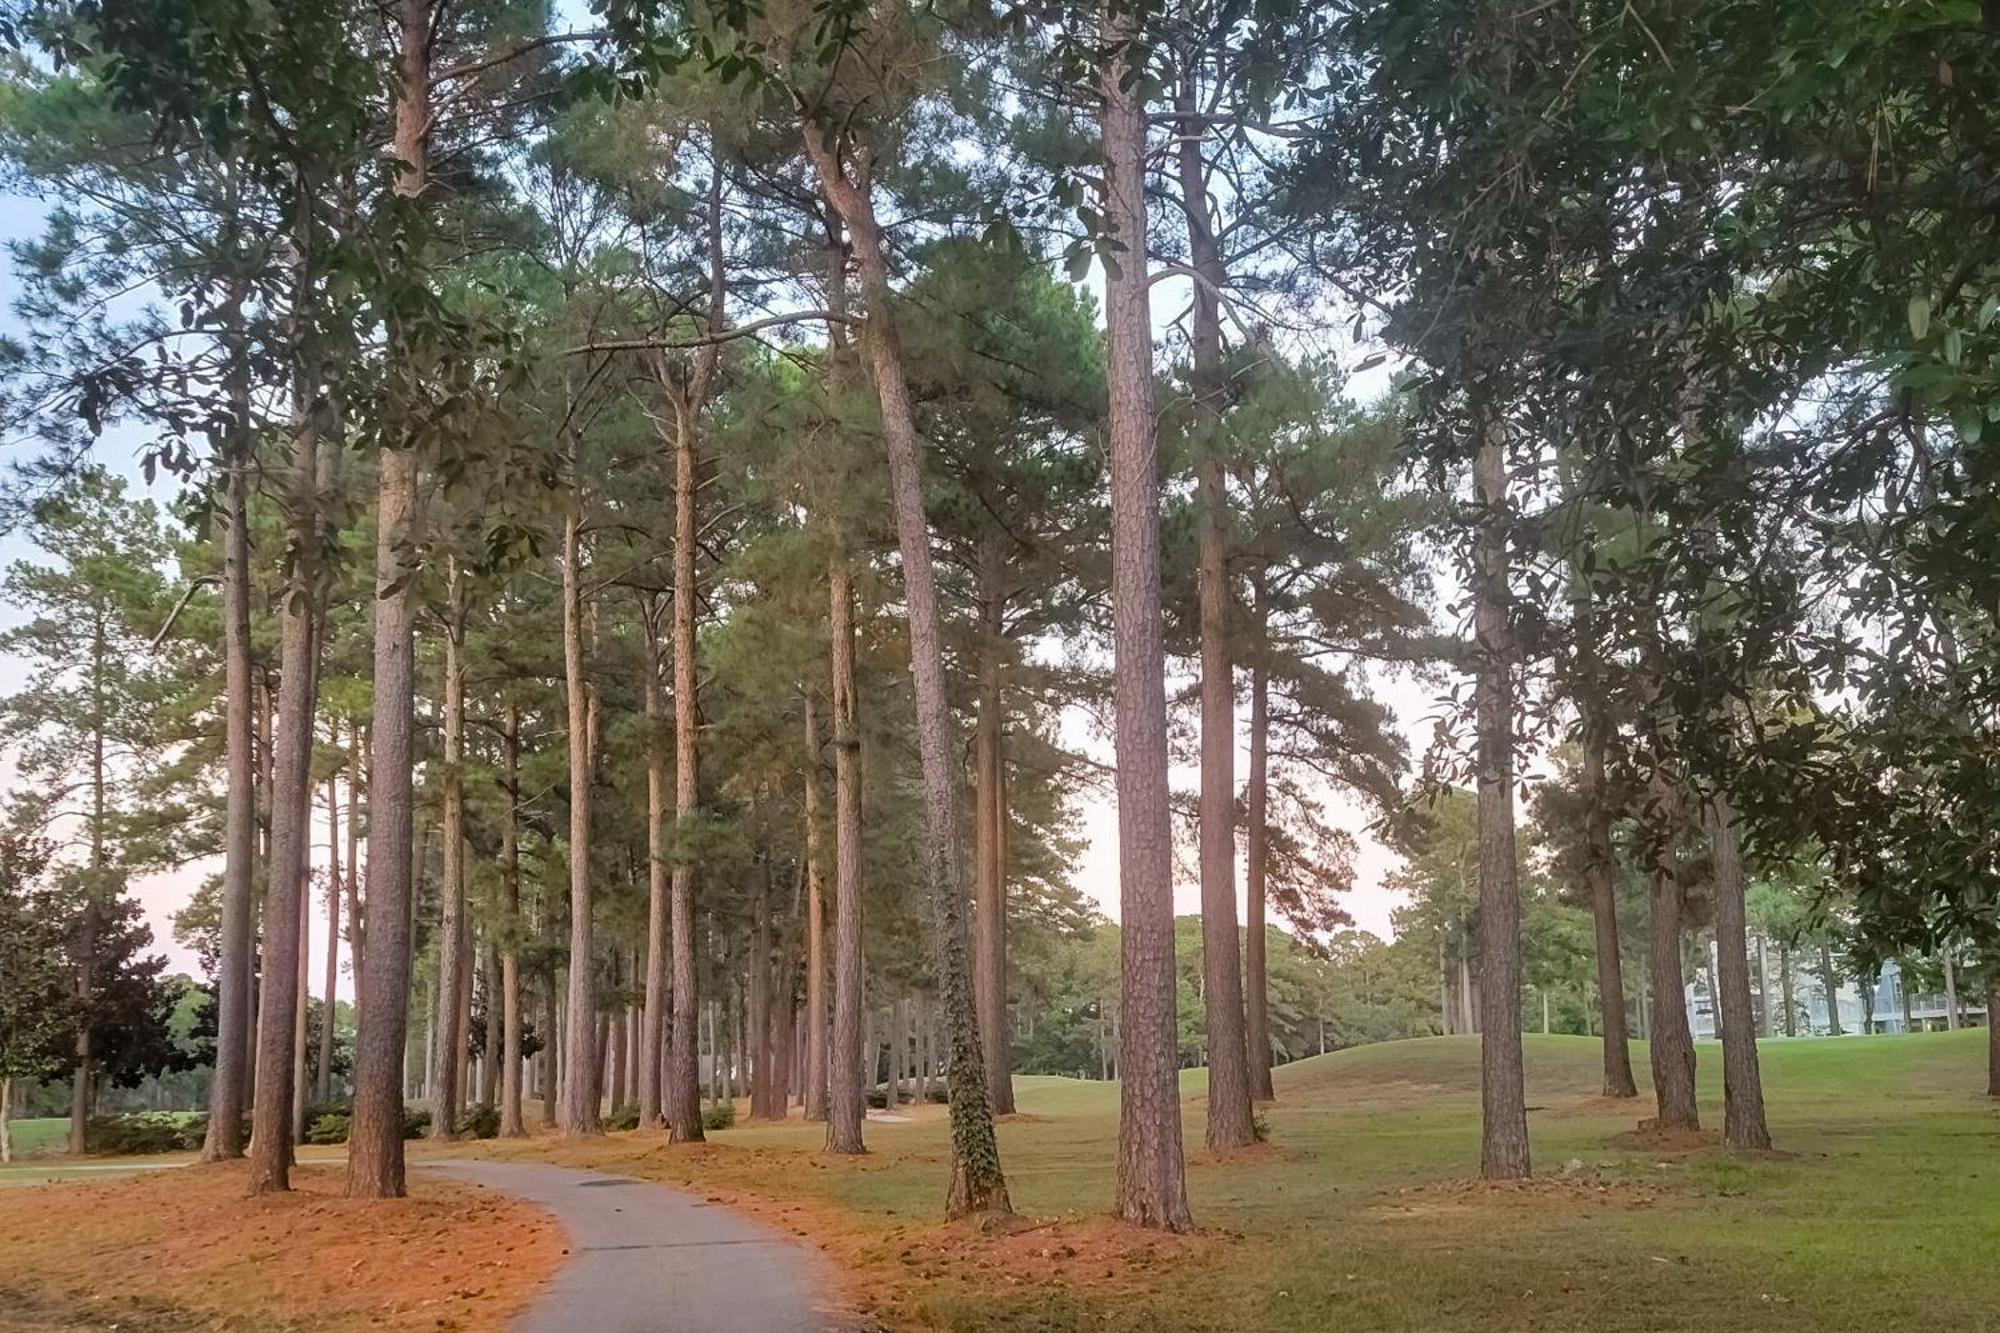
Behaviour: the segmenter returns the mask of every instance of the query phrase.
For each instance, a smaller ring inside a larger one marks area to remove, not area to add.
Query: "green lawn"
[[[67,1118],[38,1118],[12,1121],[13,1151],[17,1158],[29,1158],[62,1152],[66,1144],[69,1124]]]
[[[808,1228],[842,1227],[877,1240],[848,1247],[849,1262],[908,1289],[891,1314],[915,1326],[1024,1333],[1448,1330],[1651,1330],[2000,1329],[2000,1112],[1983,1096],[1985,1032],[1768,1042],[1762,1049],[1771,1123],[1782,1157],[1746,1160],[1714,1149],[1676,1157],[1611,1146],[1652,1106],[1598,1100],[1599,1044],[1587,1038],[1527,1038],[1535,1166],[1544,1179],[1527,1188],[1477,1188],[1477,1039],[1439,1038],[1359,1048],[1280,1069],[1268,1149],[1231,1162],[1202,1159],[1200,1101],[1186,1103],[1190,1197],[1204,1241],[1104,1290],[1052,1248],[1045,1278],[912,1261],[905,1247],[937,1218],[943,1188],[944,1124],[934,1116],[906,1125],[869,1124],[870,1156],[854,1164],[818,1156],[819,1126],[744,1126],[716,1136],[724,1147],[696,1158],[625,1134],[582,1152],[632,1171],[820,1203]],[[1021,1117],[1002,1126],[1002,1153],[1017,1209],[1041,1217],[1101,1213],[1111,1205],[1117,1107],[1115,1086],[1034,1077],[1019,1081]],[[1701,1048],[1705,1122],[1720,1127],[1719,1049]],[[561,1152],[544,1139],[502,1151]]]

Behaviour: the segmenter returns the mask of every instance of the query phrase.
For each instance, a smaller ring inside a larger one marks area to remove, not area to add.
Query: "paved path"
[[[420,1165],[529,1200],[547,1209],[567,1230],[572,1257],[518,1323],[514,1333],[834,1333],[854,1327],[851,1321],[823,1303],[830,1285],[822,1256],[781,1232],[678,1190],[632,1178],[529,1162],[427,1161]]]

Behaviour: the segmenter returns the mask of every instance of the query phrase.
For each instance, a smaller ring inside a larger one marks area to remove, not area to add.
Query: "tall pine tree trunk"
[[[293,1148],[295,1055],[303,1034],[298,1010],[307,951],[298,944],[306,921],[311,797],[311,761],[317,698],[317,621],[320,520],[318,427],[307,394],[294,437],[291,515],[293,561],[281,611],[281,680],[271,801],[272,837],[264,907],[265,949],[248,1192],[253,1195],[288,1190]]]
[[[432,1141],[456,1140],[464,1091],[460,1080],[468,1039],[462,995],[469,979],[463,774],[464,690],[463,580],[455,558],[448,558],[442,696],[442,786],[441,805],[442,871],[436,1028],[439,1036],[432,1052],[430,1075],[432,1114],[428,1134]]]
[[[561,576],[570,806],[568,855],[570,920],[567,1010],[567,1067],[559,1108],[559,1126],[564,1136],[594,1135],[601,1128],[596,996],[594,982],[593,903],[591,869],[592,726],[585,667],[583,613],[581,588],[582,528],[581,496],[572,497],[564,527]]]
[[[1106,0],[1102,35],[1111,51],[1099,71],[1100,128],[1105,166],[1104,219],[1117,255],[1106,271],[1106,304],[1116,777],[1121,915],[1121,1098],[1116,1211],[1126,1221],[1181,1232],[1193,1225],[1186,1200],[1179,1092],[1167,728],[1160,580],[1159,483],[1153,402],[1152,327],[1146,275],[1145,120],[1136,87],[1126,83],[1125,45],[1134,37],[1134,15],[1117,0]]]
[[[669,1025],[667,1009],[671,1002],[668,972],[670,916],[670,873],[665,846],[667,789],[666,754],[662,742],[661,667],[655,603],[649,599],[643,611],[645,642],[642,688],[647,786],[648,905],[640,1049],[644,1055],[639,1072],[638,1103],[639,1129],[663,1127],[662,1091],[665,1062],[661,1057]]]
[[[1772,1146],[1765,1115],[1750,984],[1745,915],[1745,874],[1734,812],[1727,797],[1719,792],[1707,801],[1706,811],[1713,866],[1714,917],[1717,946],[1717,1006],[1724,1065],[1724,1140],[1730,1147],[1762,1150]]]
[[[329,875],[327,901],[328,936],[324,980],[324,1003],[321,1018],[314,1099],[321,1104],[329,1103],[333,1092],[332,1069],[335,1039],[336,990],[338,977],[342,872],[338,785],[336,776],[328,775],[327,786]]]
[[[1268,836],[1268,767],[1269,689],[1268,672],[1261,656],[1263,608],[1259,591],[1256,607],[1259,623],[1259,658],[1251,667],[1249,766],[1246,788],[1246,889],[1247,903],[1244,966],[1246,1037],[1249,1082],[1253,1099],[1267,1102],[1275,1099],[1268,1014],[1268,985],[1266,947]]]
[[[1476,500],[1482,512],[1475,557],[1475,628],[1477,640],[1478,822],[1480,872],[1480,949],[1479,1008],[1482,1074],[1482,1176],[1491,1179],[1518,1179],[1530,1174],[1521,1032],[1520,911],[1514,811],[1515,768],[1513,654],[1509,584],[1510,498],[1505,442],[1499,426],[1489,425],[1476,454],[1474,473]]]
[[[369,937],[360,992],[361,1025],[355,1056],[355,1100],[349,1140],[347,1193],[357,1197],[401,1197],[405,1192],[401,1085],[408,1019],[413,856],[412,739],[415,686],[413,643],[414,520],[417,462],[411,446],[382,448],[378,471],[376,581],[370,771],[368,887]],[[418,200],[428,184],[427,139],[432,116],[430,89],[431,10],[428,0],[399,0],[394,148],[398,165],[394,189],[403,200]],[[413,408],[420,372],[409,338],[392,322],[390,330],[392,393]]]
[[[1826,999],[1830,1035],[1837,1036],[1845,1035],[1839,1008],[1838,981],[1829,945],[1823,940],[1819,946],[1819,967],[1821,982]],[[1955,984],[1951,988],[1951,1009],[1957,1010]]]
[[[1606,795],[1605,752],[1608,737],[1593,695],[1583,701],[1587,712],[1580,784],[1585,807],[1585,888],[1592,915],[1603,1048],[1603,1096],[1626,1099],[1638,1095],[1630,1060],[1616,902],[1613,889],[1614,855],[1611,839],[1612,812]]]
[[[1184,69],[1175,106],[1184,118],[1177,141],[1181,211],[1185,219],[1192,270],[1191,372],[1198,428],[1206,437],[1196,444],[1197,587],[1199,608],[1201,737],[1200,742],[1199,869],[1202,928],[1203,993],[1209,1052],[1206,1142],[1211,1151],[1238,1148],[1254,1143],[1235,891],[1235,697],[1229,621],[1228,508],[1224,467],[1225,431],[1220,288],[1227,279],[1209,208],[1207,174],[1202,153],[1204,124],[1197,114],[1193,71]]]
[[[867,308],[866,345],[880,407],[905,590],[920,756],[926,798],[927,878],[934,922],[937,982],[947,1031],[952,1166],[946,1201],[947,1216],[1011,1211],[986,1086],[975,1004],[959,828],[954,732],[944,665],[942,632],[922,490],[921,447],[896,336],[887,263],[873,208],[867,163],[862,164],[859,184],[850,179],[817,125],[805,123],[804,140],[821,185],[847,225],[860,269]]]
[[[824,887],[819,775],[821,744],[814,691],[808,685],[804,697],[805,750],[804,801],[807,871],[805,1018],[805,1058],[802,1111],[807,1120],[822,1121],[827,1118],[828,1076]]]
[[[1004,702],[1001,667],[1004,603],[1004,538],[990,533],[981,542],[978,573],[981,626],[978,707],[974,741],[975,875],[975,987],[988,1098],[995,1115],[1012,1114],[1015,1109],[1011,1071],[1012,1044],[1008,1028],[1006,962],[1006,876],[1004,837],[1007,815],[1004,794]]]
[[[233,409],[243,417],[227,468],[222,516],[224,557],[222,596],[227,787],[224,814],[224,853],[218,971],[216,1063],[210,1087],[207,1122],[200,1157],[204,1163],[240,1157],[244,1148],[241,1122],[247,1099],[250,1072],[246,1056],[252,1011],[254,880],[256,848],[256,763],[252,694],[248,513],[247,366],[240,355],[232,355],[231,394],[247,400]]]
[[[675,819],[677,828],[696,817],[699,799],[699,702],[696,670],[697,544],[696,510],[699,481],[692,404],[677,410],[675,448],[675,524],[672,633],[675,757]],[[704,1134],[698,1099],[697,979],[694,954],[694,866],[684,857],[676,857],[672,868],[670,903],[671,987],[669,1068],[664,1097],[671,1138],[681,1142],[702,1141]],[[720,324],[720,258],[713,276],[716,294],[710,323]],[[705,393],[706,370],[695,390]],[[711,244],[720,245],[712,226]]]
[[[829,568],[831,688],[834,759],[834,893],[833,1026],[829,1056],[829,1090],[826,1145],[828,1152],[850,1154],[864,1151],[862,1128],[865,1110],[862,1074],[862,937],[860,789],[860,758],[855,696],[852,593],[845,561],[836,555]]]
[[[525,1137],[527,1132],[523,1115],[523,1070],[519,951],[523,926],[521,906],[519,847],[520,793],[519,758],[520,717],[518,705],[511,698],[504,709],[502,725],[502,777],[507,806],[502,832],[501,860],[506,918],[500,962],[502,1045],[500,1060],[500,1108],[498,1136],[505,1138]]]

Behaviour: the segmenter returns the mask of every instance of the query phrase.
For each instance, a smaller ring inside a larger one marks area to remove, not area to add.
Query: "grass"
[[[16,1120],[11,1123],[13,1150],[17,1158],[30,1158],[61,1153],[66,1146],[69,1124],[68,1119],[51,1117]]]
[[[572,1145],[543,1139],[485,1150],[553,1157],[676,1181],[755,1209],[828,1247],[864,1299],[892,1327],[1021,1333],[1196,1333],[1486,1329],[1605,1330],[1900,1328],[2000,1329],[2000,1274],[1987,1259],[2000,1244],[2000,1126],[1983,1090],[1984,1032],[1766,1042],[1762,1053],[1771,1123],[1781,1154],[1746,1158],[1715,1149],[1667,1155],[1612,1143],[1652,1107],[1597,1098],[1600,1046],[1591,1038],[1527,1037],[1535,1182],[1510,1187],[1477,1184],[1478,1078],[1476,1038],[1436,1038],[1359,1048],[1281,1068],[1268,1146],[1222,1161],[1201,1153],[1201,1102],[1186,1103],[1190,1198],[1201,1234],[1174,1243],[1106,1220],[1115,1181],[1116,1086],[1047,1078],[1019,1079],[1020,1116],[1001,1126],[1002,1154],[1016,1208],[1039,1220],[1034,1230],[999,1238],[937,1224],[944,1183],[945,1122],[933,1107],[903,1125],[869,1123],[870,1155],[846,1162],[821,1156],[818,1125],[744,1125],[716,1135],[709,1149],[670,1148],[643,1134]],[[1704,1123],[1720,1126],[1719,1050],[1701,1049]]]

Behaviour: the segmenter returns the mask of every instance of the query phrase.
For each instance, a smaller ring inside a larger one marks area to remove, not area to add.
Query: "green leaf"
[[[1931,305],[1928,295],[1919,293],[1910,298],[1908,309],[1908,320],[1913,337],[1919,341],[1926,337],[1930,321]]]

